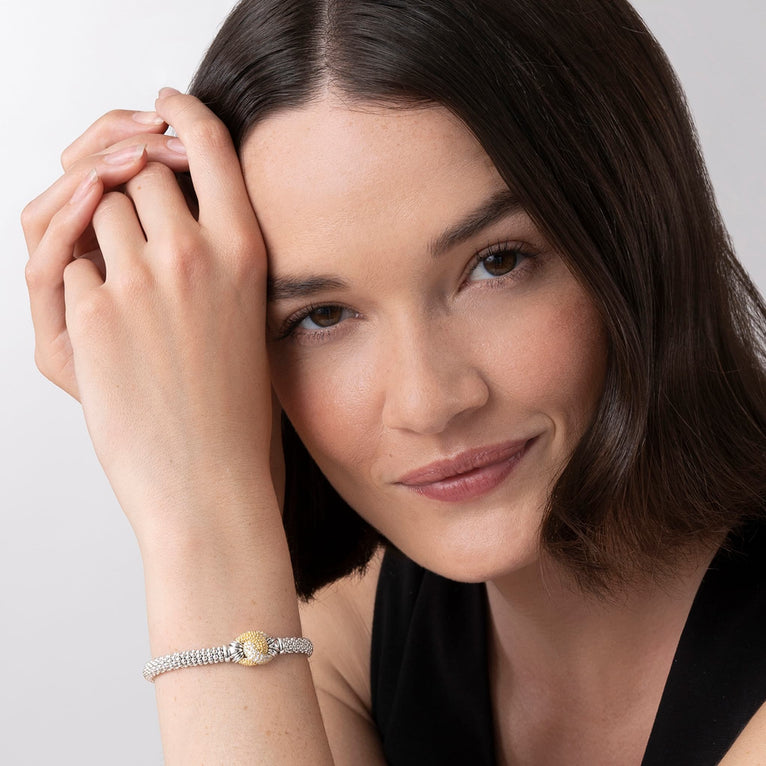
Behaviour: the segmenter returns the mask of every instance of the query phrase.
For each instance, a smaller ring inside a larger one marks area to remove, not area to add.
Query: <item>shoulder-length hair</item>
[[[763,514],[766,491],[766,306],[735,256],[715,201],[681,88],[661,48],[630,5],[621,0],[242,0],[225,22],[194,77],[192,92],[222,118],[239,147],[252,127],[272,111],[307,105],[328,84],[352,100],[408,108],[437,103],[455,113],[478,139],[503,178],[594,300],[609,336],[605,389],[594,417],[554,487],[541,529],[542,545],[588,589],[602,592],[638,573],[668,571],[681,552]],[[284,519],[299,593],[307,598],[320,586],[365,565],[381,538],[334,492],[285,418],[283,426],[287,479]]]

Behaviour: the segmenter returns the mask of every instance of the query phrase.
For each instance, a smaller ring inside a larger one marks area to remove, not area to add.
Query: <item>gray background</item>
[[[4,74],[0,123],[0,233],[3,249],[0,265],[1,374],[0,379],[0,490],[1,496],[0,573],[2,577],[0,697],[0,762],[7,764],[113,764],[160,763],[161,753],[152,689],[139,675],[148,650],[141,565],[134,539],[93,454],[78,405],[37,373],[32,362],[33,340],[23,276],[26,255],[18,220],[21,207],[59,176],[58,153],[96,117],[111,108],[151,108],[157,88],[167,84],[184,89],[209,40],[233,3],[228,0],[114,3],[101,0],[14,2],[0,0],[0,70]],[[763,292],[766,288],[766,238],[761,224],[766,196],[764,135],[766,63],[762,39],[766,30],[766,5],[760,0],[732,0],[726,3],[691,0],[640,0],[636,5],[667,50],[687,90],[719,201],[739,254]]]

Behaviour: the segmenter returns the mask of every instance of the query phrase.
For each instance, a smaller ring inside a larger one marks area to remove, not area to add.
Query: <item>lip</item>
[[[489,492],[505,480],[522,458],[536,437],[527,440],[507,442],[465,451],[453,458],[433,462],[406,474],[394,482],[421,495],[434,499],[451,502],[465,501],[476,498]]]

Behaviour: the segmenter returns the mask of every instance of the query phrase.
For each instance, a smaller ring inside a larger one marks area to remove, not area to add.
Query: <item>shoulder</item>
[[[766,761],[764,754],[766,750],[766,702],[750,721],[720,764],[720,766],[762,766]]]
[[[324,723],[337,765],[365,763],[371,766],[384,763],[377,729],[371,714],[370,663],[373,619],[377,586],[384,551],[382,547],[372,558],[363,573],[353,573],[321,589],[311,601],[301,605],[302,632],[313,641],[314,649],[310,664]]]

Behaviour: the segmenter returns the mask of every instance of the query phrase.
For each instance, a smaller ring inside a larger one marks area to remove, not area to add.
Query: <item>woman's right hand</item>
[[[88,215],[72,199],[77,189],[92,180],[105,192],[125,184],[142,170],[149,161],[161,162],[176,172],[188,171],[188,162],[181,141],[164,133],[168,124],[154,112],[135,112],[127,110],[114,110],[104,115],[94,123],[61,154],[61,162],[65,173],[53,185],[26,206],[22,214],[22,225],[30,257],[26,269],[32,316],[35,332],[35,361],[41,372],[53,382],[79,400],[79,389],[74,371],[71,341],[66,327],[63,277],[64,269],[75,257],[87,257],[100,263],[101,258]]]

